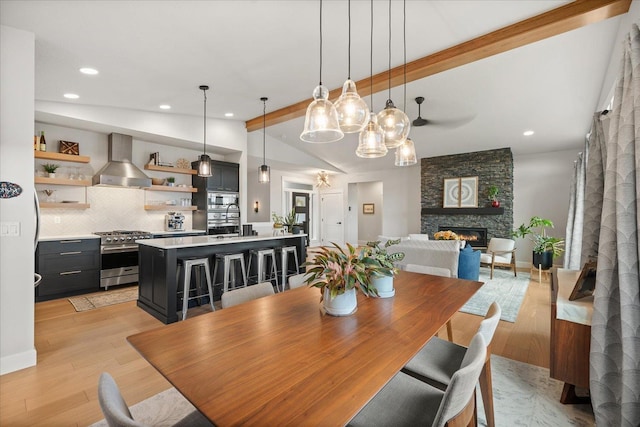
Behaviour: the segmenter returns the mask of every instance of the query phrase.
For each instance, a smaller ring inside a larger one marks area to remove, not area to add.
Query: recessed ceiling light
[[[171,109],[171,106],[167,104],[161,104],[163,105],[159,105],[159,108],[164,110],[168,110]]]
[[[95,75],[99,73],[98,70],[91,68],[90,68],[84,67],[86,68],[81,68],[79,71],[84,74],[91,75]]]
[[[534,134],[534,131],[530,130],[528,130],[522,133],[524,134],[522,135],[526,136],[530,136]]]
[[[67,93],[63,95],[63,96],[68,99],[78,99],[79,97],[79,95],[71,93]]]
[[[229,113],[225,113],[225,117],[233,117],[234,115],[234,113],[228,112]]]

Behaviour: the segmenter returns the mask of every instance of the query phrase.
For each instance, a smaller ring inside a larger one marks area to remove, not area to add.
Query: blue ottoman
[[[474,251],[470,245],[466,244],[464,249],[460,251],[459,257],[458,274],[458,278],[477,281],[479,277],[480,259],[481,251]]]

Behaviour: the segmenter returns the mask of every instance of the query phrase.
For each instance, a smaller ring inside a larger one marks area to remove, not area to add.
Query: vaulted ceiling
[[[329,144],[307,144],[299,140],[305,105],[319,79],[319,0],[278,1],[1,1],[1,23],[36,33],[36,100],[158,112],[162,102],[173,106],[166,114],[201,115],[202,95],[197,86],[210,84],[208,116],[223,119],[226,112],[234,112],[233,120],[249,121],[249,153],[258,165],[262,152],[262,96],[269,96],[268,157],[280,167],[301,170],[317,168],[348,172],[393,168],[393,152],[381,159],[367,160],[356,157],[357,135],[347,135],[342,141]],[[406,2],[406,43],[408,79],[405,110],[412,120],[419,114],[414,98],[423,95],[422,117],[434,122],[411,130],[419,158],[511,146],[516,155],[581,147],[597,104],[620,22],[616,16],[629,8],[628,0],[592,1],[411,1]],[[348,75],[347,0],[325,0],[323,4],[323,46],[322,83],[329,89],[339,89]],[[360,81],[359,91],[367,95],[370,70],[370,1],[352,0],[351,78]],[[403,46],[403,1],[391,0],[391,68],[395,68],[391,96],[399,108],[405,104],[402,82]],[[374,0],[373,74],[385,73],[389,64],[389,1]],[[534,28],[518,34],[525,24],[519,24],[510,39],[499,40],[491,47],[471,45],[472,58],[455,55],[446,63],[437,53],[522,21]],[[380,111],[388,97],[386,75],[378,75],[374,81],[373,110]],[[76,71],[84,65],[100,70],[99,76],[87,77]],[[586,11],[563,17],[556,11],[579,7]],[[65,92],[76,92],[81,98],[72,101],[61,98]],[[546,22],[537,15],[555,13],[557,22]],[[288,151],[304,162],[289,161],[282,151]],[[497,54],[485,57],[483,50],[497,47]],[[521,135],[528,128],[536,132],[531,138]]]

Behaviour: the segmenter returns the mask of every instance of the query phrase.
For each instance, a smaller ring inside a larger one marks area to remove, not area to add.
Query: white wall
[[[247,175],[247,190],[246,217],[248,223],[267,222],[271,220],[271,213],[270,196],[271,182],[267,183],[258,183],[258,171],[250,171]],[[257,200],[259,204],[259,211],[257,214],[254,210],[254,205]]]
[[[374,182],[358,183],[358,196],[356,206],[351,206],[351,210],[355,210],[358,214],[358,242],[365,245],[367,241],[375,241],[378,235],[382,235],[383,215],[383,182]],[[363,214],[363,204],[370,204],[374,204],[374,214]]]
[[[37,364],[34,346],[34,237],[35,232],[33,188],[34,181],[32,168],[33,148],[34,98],[34,67],[35,43],[34,34],[0,25],[0,181],[9,181],[19,184],[24,191],[20,196],[9,199],[0,199],[0,222],[18,222],[20,226],[20,237],[0,237],[0,375]]]
[[[580,149],[523,156],[514,156],[514,229],[523,223],[528,223],[533,215],[552,220],[555,227],[549,234],[558,237],[564,238],[565,234],[574,161]],[[532,251],[533,245],[528,239],[516,239],[516,258],[518,267],[530,267],[532,260]],[[554,259],[554,264],[562,265],[562,258]]]

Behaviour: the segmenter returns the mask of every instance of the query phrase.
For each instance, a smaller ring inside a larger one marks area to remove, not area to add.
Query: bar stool
[[[218,264],[223,261],[223,293],[229,290],[229,277],[231,272],[233,283],[233,288],[236,288],[236,280],[235,276],[236,268],[236,262],[239,261],[240,263],[242,274],[243,287],[247,287],[247,276],[244,259],[244,253],[229,253],[225,254],[216,254],[215,258],[214,277],[214,281],[217,276]]]
[[[249,256],[248,269],[249,275],[251,272],[251,266],[253,258],[257,258],[257,267],[256,271],[257,283],[274,280],[275,278],[276,289],[278,289],[278,276],[276,263],[275,250],[272,248],[267,248],[265,249],[257,249],[251,250]],[[271,268],[269,272],[269,277],[265,279],[268,270],[267,267],[266,257],[271,257]]]
[[[283,289],[288,276],[299,274],[299,263],[297,255],[297,246],[285,246],[281,248],[281,269]],[[295,273],[289,273],[289,262],[288,254],[293,252],[293,258],[295,261]]]
[[[179,279],[181,271],[181,266],[184,271],[183,293],[182,314],[182,320],[185,320],[187,316],[188,304],[190,300],[207,297],[208,296],[212,310],[215,311],[211,278],[208,258],[178,258],[177,278]],[[201,294],[197,291],[200,289],[201,278],[200,271],[200,267],[204,268],[208,292],[205,294]],[[195,290],[197,295],[190,297],[191,285],[191,272],[193,267],[196,267],[196,285]]]

